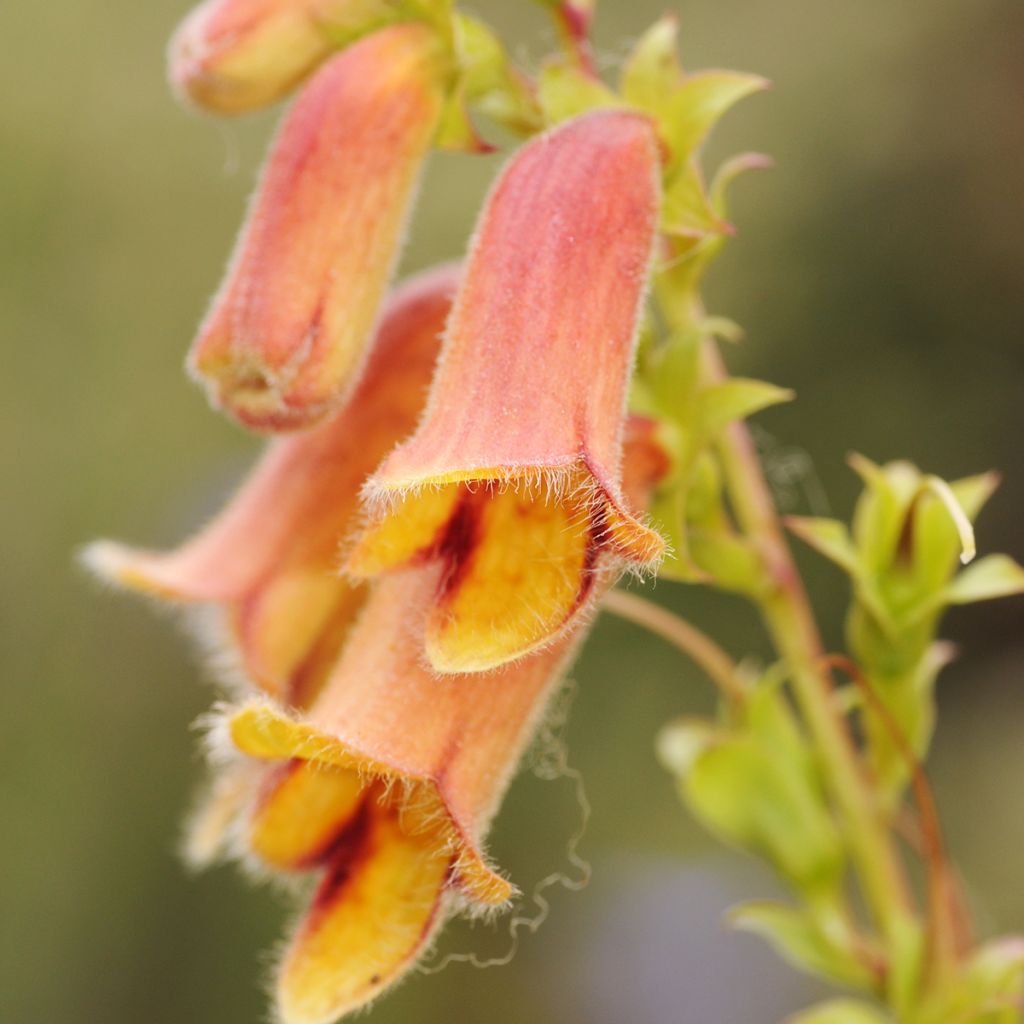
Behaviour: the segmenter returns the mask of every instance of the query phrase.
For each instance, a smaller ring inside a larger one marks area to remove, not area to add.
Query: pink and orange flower
[[[659,144],[650,119],[627,109],[603,110],[569,120],[526,145],[506,167],[486,204],[464,273],[445,267],[398,287],[375,328],[415,183],[449,96],[449,55],[428,21],[400,21],[389,2],[221,0],[204,5],[185,23],[172,50],[172,72],[181,89],[212,108],[234,112],[270,101],[311,75],[280,130],[226,279],[192,349],[190,364],[216,404],[251,429],[294,432],[271,442],[249,479],[213,522],[174,552],[153,552],[104,541],[89,548],[86,561],[106,580],[167,600],[216,608],[242,687],[214,716],[215,783],[189,828],[188,854],[198,864],[228,854],[279,873],[315,876],[318,886],[277,968],[277,1005],[287,1024],[321,1024],[366,1004],[417,962],[448,915],[505,907],[516,890],[488,859],[484,845],[489,823],[602,595],[624,569],[653,569],[665,545],[641,517],[653,487],[668,469],[651,424],[626,418],[625,403],[656,234],[661,193]],[[346,21],[360,12],[382,17],[356,29]]]
[[[591,605],[597,579],[626,565],[639,570],[654,568],[665,549],[661,537],[640,521],[620,491],[621,441],[626,395],[656,230],[659,198],[657,142],[650,121],[636,114],[610,110],[580,117],[531,142],[516,156],[500,178],[483,212],[464,279],[454,306],[424,417],[414,436],[390,454],[364,488],[374,519],[349,556],[347,570],[358,578],[425,560],[443,564],[442,586],[425,631],[428,657],[437,671],[476,671],[490,668],[549,643],[569,628]]]

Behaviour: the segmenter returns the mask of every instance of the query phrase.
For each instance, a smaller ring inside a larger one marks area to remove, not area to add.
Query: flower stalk
[[[855,856],[864,895],[881,929],[894,942],[902,935],[911,908],[906,879],[875,802],[847,724],[839,708],[830,679],[821,667],[825,652],[807,594],[784,537],[775,507],[749,432],[741,422],[731,423],[718,442],[729,498],[742,532],[761,552],[770,584],[760,602],[760,611],[780,658],[788,665],[794,691],[818,755],[826,769],[836,801],[846,820],[848,838]],[[709,341],[705,354],[711,380],[724,378],[719,357]]]

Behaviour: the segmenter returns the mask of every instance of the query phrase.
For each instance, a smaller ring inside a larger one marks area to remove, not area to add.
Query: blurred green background
[[[211,701],[194,656],[172,625],[138,602],[103,594],[72,565],[75,547],[99,534],[159,545],[177,541],[220,503],[259,446],[213,414],[181,372],[183,354],[225,261],[273,116],[222,124],[178,108],[163,82],[163,48],[184,0],[24,0],[0,6],[0,197],[3,537],[0,624],[6,679],[0,727],[0,1017],[4,1022],[200,1024],[265,1020],[262,975],[287,913],[268,891],[251,890],[231,868],[190,879],[175,858],[178,823],[201,772],[189,724]],[[752,148],[773,154],[778,168],[740,183],[733,212],[740,234],[710,281],[709,306],[747,326],[747,343],[729,353],[734,369],[797,388],[800,401],[760,417],[773,476],[788,509],[848,515],[857,488],[843,456],[854,448],[880,461],[903,455],[947,477],[998,466],[1007,481],[980,522],[980,548],[1023,554],[1024,418],[1024,5],[1018,0],[773,0],[690,0],[680,12],[686,65],[736,67],[769,75],[776,87],[730,115],[711,145],[712,157]],[[567,738],[573,762],[583,770],[594,811],[580,850],[594,865],[594,882],[582,894],[554,893],[551,919],[505,969],[481,972],[457,964],[438,976],[412,980],[373,1010],[373,1022],[770,1024],[816,994],[750,938],[727,935],[719,916],[732,901],[775,891],[772,879],[741,857],[718,848],[687,819],[651,752],[654,733],[671,715],[709,708],[709,687],[679,658],[625,624],[604,619],[573,675],[580,682]],[[946,623],[965,656],[945,673],[933,773],[953,847],[984,930],[1024,930],[1024,639],[1020,601],[962,610]],[[524,887],[561,868],[580,816],[569,782],[543,783],[526,775],[516,783],[493,839],[494,853]],[[495,161],[447,156],[434,161],[407,252],[407,268],[458,255]],[[662,584],[656,596],[715,631],[735,652],[767,653],[756,620],[733,602]],[[601,0],[599,46],[611,57],[662,11],[655,0]],[[839,574],[803,555],[831,644],[838,645],[846,591]],[[545,28],[526,0],[482,0],[473,6],[525,45]],[[489,936],[454,930],[445,948],[505,948],[502,928]]]

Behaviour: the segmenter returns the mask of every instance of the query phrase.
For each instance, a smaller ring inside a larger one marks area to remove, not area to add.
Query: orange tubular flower
[[[228,507],[192,540],[171,553],[144,552],[104,541],[87,548],[86,559],[101,576],[124,586],[179,601],[218,603],[226,607],[230,629],[245,675],[270,695],[289,705],[303,705],[315,694],[365,596],[365,587],[354,587],[337,575],[338,544],[356,523],[359,487],[384,455],[416,423],[437,355],[438,341],[458,278],[454,268],[443,268],[417,277],[401,287],[390,301],[361,382],[348,404],[331,420],[312,431],[272,443],[259,465]]]
[[[386,460],[365,488],[373,519],[348,559],[347,569],[357,578],[427,559],[444,563],[437,600],[425,626],[430,663],[440,672],[488,669],[551,642],[591,603],[595,581],[625,565],[643,569],[658,562],[664,542],[631,513],[620,489],[621,440],[625,398],[656,229],[659,198],[659,152],[653,127],[645,117],[625,111],[602,111],[577,118],[526,145],[502,174],[481,217],[466,274],[454,307],[426,411],[417,433]]]
[[[367,29],[393,13],[393,5],[386,0],[209,0],[192,11],[176,32],[169,47],[169,72],[172,85],[179,94],[203,108],[222,114],[244,113],[266,105],[282,97],[326,59],[349,35]]]
[[[423,664],[421,638],[424,617],[430,614],[443,567],[434,564],[397,572],[379,580],[318,697],[301,717],[284,712],[276,704],[257,702],[226,712],[216,733],[233,760],[266,765],[261,789],[234,827],[244,852],[276,871],[320,871],[320,883],[280,963],[276,989],[280,1018],[288,1024],[323,1024],[364,1005],[415,964],[448,914],[457,909],[478,912],[505,905],[515,890],[488,865],[481,843],[515,767],[584,631],[576,630],[495,676],[434,674]],[[627,485],[633,498],[640,500],[665,469],[664,457],[640,430],[631,441]]]
[[[425,25],[409,23],[385,28],[363,39],[327,63],[308,84],[289,113],[275,143],[226,278],[199,333],[190,356],[190,371],[204,382],[211,400],[248,426],[258,429],[287,429],[309,424],[340,404],[358,374],[381,299],[391,273],[412,193],[439,119],[445,95],[445,62],[433,33]]]
[[[513,893],[512,885],[489,867],[479,844],[569,650],[566,641],[516,665],[499,679],[456,676],[438,678],[423,665],[418,624],[433,600],[439,567],[429,566],[397,573],[377,583],[341,657],[307,715],[296,720],[269,704],[253,704],[231,713],[226,725],[233,747],[273,766],[242,835],[250,853],[270,868],[288,871],[323,870],[321,882],[281,962],[277,984],[279,1014],[287,1024],[328,1022],[367,1003],[408,969],[428,946],[436,928],[457,905],[483,910],[505,904]]]

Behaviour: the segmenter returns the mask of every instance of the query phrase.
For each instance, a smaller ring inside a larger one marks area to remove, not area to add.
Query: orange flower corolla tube
[[[234,712],[226,724],[232,742],[244,755],[281,765],[270,777],[249,825],[249,848],[258,859],[278,870],[323,869],[321,884],[284,957],[277,986],[280,1013],[286,1022],[328,1021],[360,1006],[397,978],[424,951],[434,930],[459,903],[470,909],[501,906],[514,894],[511,884],[488,865],[480,842],[573,644],[568,638],[510,667],[498,680],[460,675],[437,677],[422,662],[421,620],[433,602],[440,566],[425,566],[393,574],[378,583],[320,695],[300,720],[270,704],[253,704]]]
[[[371,27],[393,12],[393,5],[384,0],[209,0],[195,8],[182,23],[171,40],[168,54],[170,83],[180,95],[204,109],[223,114],[241,114],[275,102],[317,67],[351,34]]]
[[[123,586],[179,601],[216,603],[225,606],[229,627],[246,676],[268,693],[289,705],[306,704],[335,658],[366,592],[337,575],[338,545],[357,523],[359,487],[388,450],[416,424],[438,352],[438,341],[457,281],[456,268],[449,267],[422,274],[400,287],[389,302],[370,355],[365,374],[346,406],[327,422],[307,432],[271,442],[262,460],[228,506],[198,535],[170,553],[149,552],[102,540],[87,549],[86,560],[100,575]]]
[[[192,373],[203,382],[212,402],[252,429],[279,430],[308,425],[338,405],[357,378],[380,303],[396,258],[408,208],[444,102],[445,63],[433,34],[425,25],[408,23],[382,29],[330,60],[306,86],[287,116],[275,142],[225,280],[199,332],[188,361]]]
[[[428,558],[445,564],[435,605],[426,625],[426,648],[433,667],[441,672],[488,669],[550,642],[590,605],[595,580],[622,567],[651,568],[663,553],[663,540],[632,514],[620,490],[620,464],[625,400],[656,231],[659,199],[659,154],[654,129],[645,116],[623,111],[600,111],[577,118],[526,145],[502,174],[482,214],[465,276],[454,306],[426,411],[416,434],[389,456],[365,487],[372,520],[349,557],[348,570],[359,578]]]

